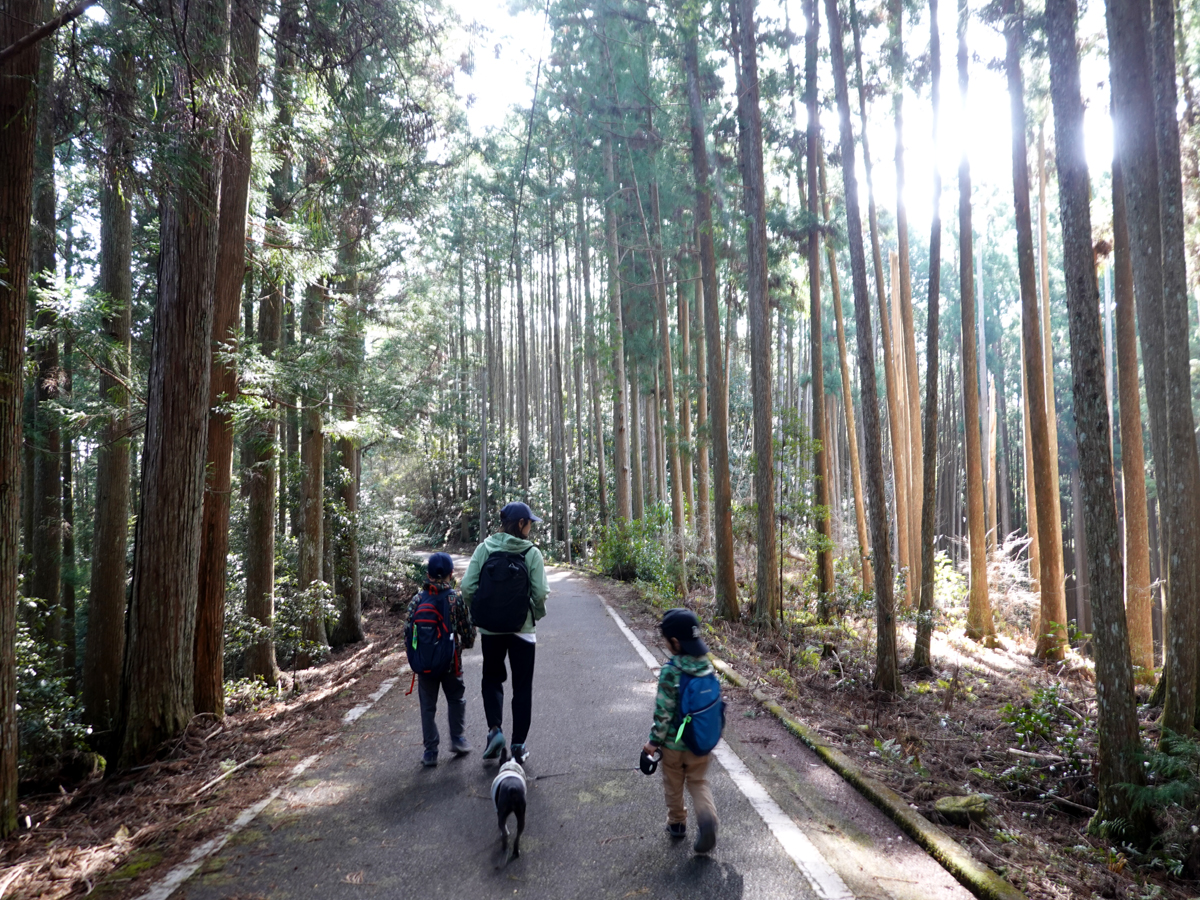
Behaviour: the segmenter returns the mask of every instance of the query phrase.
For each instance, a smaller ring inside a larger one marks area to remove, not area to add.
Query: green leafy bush
[[[35,780],[55,773],[65,756],[85,752],[92,729],[83,722],[81,706],[68,690],[68,679],[59,662],[59,647],[38,636],[28,623],[47,620],[49,612],[45,601],[21,598],[17,626],[16,645],[16,707],[20,746],[18,764],[21,780]]]

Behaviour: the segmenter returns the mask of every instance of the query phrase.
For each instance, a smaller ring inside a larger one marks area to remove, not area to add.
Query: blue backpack
[[[721,683],[715,672],[700,676],[694,676],[681,672],[679,687],[679,699],[676,718],[679,723],[675,736],[676,741],[682,740],[690,751],[699,756],[707,755],[714,749],[721,737],[725,723],[725,704],[721,696]]]
[[[457,669],[455,636],[450,624],[450,605],[451,589],[438,590],[432,585],[427,584],[421,592],[411,620],[405,627],[405,648],[413,674],[441,677]]]

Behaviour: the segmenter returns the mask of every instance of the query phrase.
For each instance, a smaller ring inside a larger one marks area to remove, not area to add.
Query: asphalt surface
[[[808,879],[726,771],[714,762],[709,774],[720,818],[719,845],[708,858],[693,855],[694,818],[686,841],[673,840],[664,831],[666,815],[660,776],[646,777],[636,767],[652,716],[656,677],[584,581],[568,572],[551,570],[548,615],[538,626],[533,721],[528,741],[528,815],[519,858],[506,865],[489,791],[497,763],[480,759],[486,728],[479,691],[481,658],[478,646],[464,655],[468,737],[475,751],[457,760],[450,755],[443,697],[438,706],[443,755],[436,769],[421,768],[422,739],[416,691],[406,696],[409,676],[349,727],[342,740],[182,886],[175,897],[308,900],[347,898],[505,898],[527,896],[554,898],[816,898]],[[868,882],[847,878],[857,896],[896,896],[876,876]],[[836,870],[838,850],[818,835],[817,843]],[[934,885],[912,870],[894,874],[905,882]],[[784,807],[803,829],[804,807],[784,802]],[[505,693],[505,727],[510,727],[509,693]],[[874,855],[858,845],[857,854]]]

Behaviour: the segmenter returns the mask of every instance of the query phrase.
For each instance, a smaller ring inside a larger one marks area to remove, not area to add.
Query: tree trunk
[[[302,400],[300,451],[300,471],[301,481],[300,514],[301,522],[297,587],[301,592],[310,589],[315,582],[322,581],[324,552],[324,439],[322,410],[325,399],[325,389],[319,382],[308,385]],[[321,335],[324,325],[324,288],[318,284],[310,284],[306,287],[301,317],[301,333],[309,346]],[[328,645],[323,614],[307,614],[304,620],[301,637],[310,647],[322,648]],[[296,668],[305,668],[312,664],[314,657],[313,649],[305,649],[298,653]]]
[[[1052,499],[1055,521],[1059,523],[1057,546],[1061,556],[1061,504],[1059,450],[1056,401],[1057,393],[1054,375],[1053,344],[1051,332],[1048,240],[1048,203],[1046,199],[1047,173],[1044,146],[1044,123],[1039,126],[1038,164],[1039,168],[1039,235],[1041,305],[1040,309],[1043,352],[1044,356],[1046,409],[1051,477],[1054,488]]]
[[[696,529],[699,555],[707,557],[712,551],[712,539],[710,497],[711,487],[709,448],[712,442],[708,407],[709,403],[708,380],[706,376],[707,342],[704,318],[704,284],[702,276],[695,279],[693,292],[694,308],[693,314],[694,334],[696,401],[696,448],[695,453],[697,486]],[[697,229],[697,247],[700,242]]]
[[[98,289],[109,301],[100,327],[107,345],[98,379],[99,398],[108,408],[97,449],[96,480],[87,630],[82,675],[82,700],[85,720],[101,738],[114,726],[119,706],[121,667],[124,653],[131,440],[130,399],[126,381],[130,372],[132,281],[132,140],[129,130],[134,99],[133,52],[127,45],[111,48],[109,80],[110,111],[106,127],[100,196],[100,252]],[[113,11],[114,25],[119,25],[123,14],[119,6]]]
[[[898,667],[892,583],[893,576],[884,489],[881,433],[868,288],[856,173],[854,139],[850,122],[849,97],[842,37],[842,24],[838,14],[836,0],[826,0],[827,17],[829,21],[831,56],[839,112],[843,178],[856,313],[857,342],[863,417],[864,449],[866,454],[867,488],[871,517],[871,540],[874,552],[877,629],[877,657],[873,683],[876,689],[898,694],[903,689]]]
[[[937,161],[941,66],[937,0],[930,0],[930,37],[933,181],[932,214],[929,256],[928,309],[926,344],[926,401],[924,422],[921,533],[921,542],[917,556],[921,561],[919,606],[913,662],[915,666],[929,666],[934,607],[934,527],[936,496],[937,430],[938,409],[937,405],[941,230],[940,209],[942,186],[940,168]]]
[[[1022,393],[1023,442],[1024,452],[1024,484],[1025,490],[1027,527],[1029,538],[1029,567],[1031,590],[1040,594],[1040,551],[1036,509],[1036,495],[1034,487],[1034,474],[1029,404],[1029,395],[1027,390]],[[1020,371],[1024,373],[1028,364],[1022,334]],[[1040,612],[1037,612],[1033,624],[1037,625],[1040,621]],[[1033,631],[1037,634],[1038,628],[1034,627]]]
[[[1195,704],[1195,647],[1193,614],[1200,550],[1196,545],[1195,513],[1200,484],[1190,400],[1190,376],[1187,363],[1188,330],[1181,235],[1174,232],[1178,218],[1165,208],[1178,202],[1178,184],[1171,186],[1163,167],[1169,166],[1175,122],[1173,49],[1155,39],[1153,67],[1144,6],[1124,0],[1111,0],[1107,7],[1114,122],[1115,153],[1123,174],[1140,338],[1158,495],[1164,498],[1162,513],[1164,557],[1167,561],[1168,601],[1165,608],[1163,729],[1185,734],[1191,731]],[[1174,179],[1179,180],[1178,144],[1174,143]],[[1171,10],[1154,10],[1173,19]],[[1170,61],[1159,58],[1170,52]]]
[[[1026,388],[1028,395],[1031,440],[1041,562],[1040,582],[1041,588],[1040,623],[1036,653],[1041,658],[1062,659],[1066,645],[1066,610],[1062,569],[1061,526],[1054,514],[1058,485],[1052,483],[1051,446],[1047,413],[1046,381],[1044,376],[1041,323],[1038,315],[1036,281],[1029,198],[1028,167],[1025,137],[1026,121],[1020,58],[1023,46],[1023,9],[1016,0],[1005,0],[1006,67],[1012,114],[1012,163],[1024,342],[1026,357]]]
[[[610,525],[610,512],[608,502],[607,471],[597,354],[596,321],[591,282],[591,264],[589,231],[586,225],[583,196],[581,191],[577,203],[577,230],[580,236],[580,267],[584,293],[586,322],[585,343],[585,353],[588,379],[591,397],[592,429],[597,467],[598,494],[600,523],[605,526]]]
[[[684,51],[689,107],[692,164],[696,189],[696,218],[701,267],[701,280],[703,295],[709,425],[713,454],[713,528],[715,552],[714,590],[717,616],[735,622],[740,615],[735,573],[732,525],[732,490],[729,457],[727,368],[722,345],[712,213],[712,184],[705,136],[707,131],[699,85],[697,22],[689,20],[685,29],[686,41]]]
[[[121,694],[121,735],[118,767],[125,768],[153,753],[162,742],[185,729],[193,715],[193,665],[206,450],[214,285],[216,280],[218,208],[221,184],[220,166],[210,164],[222,154],[224,132],[219,95],[204,102],[186,99],[191,79],[223,78],[228,51],[228,8],[223,0],[194,0],[187,8],[187,24],[177,51],[189,66],[176,65],[173,100],[178,160],[191,162],[195,171],[180,171],[162,199],[158,304],[155,316],[140,507]]]
[[[835,589],[830,508],[828,449],[825,439],[827,434],[823,372],[821,310],[820,249],[821,237],[816,225],[820,218],[818,177],[821,142],[818,105],[817,65],[819,30],[819,12],[816,0],[805,0],[805,13],[808,24],[805,39],[806,104],[808,115],[807,140],[807,176],[808,210],[811,223],[807,237],[807,253],[810,294],[809,299],[810,364],[813,399],[812,435],[822,437],[814,452],[813,467],[813,503],[824,511],[817,513],[816,531],[824,538],[817,551],[815,565],[818,609],[822,618],[828,618],[830,601]]]
[[[626,522],[633,518],[630,484],[629,437],[627,421],[627,384],[624,359],[622,301],[619,271],[621,262],[615,211],[616,187],[611,134],[604,138],[603,150],[609,197],[605,205],[608,261],[608,289],[614,389],[613,408],[615,501],[617,518]]]
[[[260,13],[258,0],[233,0],[231,33],[232,75],[238,106],[226,137],[220,203],[209,403],[206,480],[202,526],[194,666],[195,711],[224,715],[224,620],[233,448],[233,417],[226,407],[236,399],[238,380],[235,359],[241,297],[245,274],[246,224],[253,136],[250,118],[257,89]]]
[[[1125,601],[1132,660],[1136,681],[1153,684],[1155,677],[1150,560],[1144,454],[1137,357],[1133,275],[1122,171],[1118,160],[1114,160],[1112,189],[1115,284],[1117,375],[1119,399],[1124,525]]]
[[[29,595],[45,602],[45,612],[36,617],[46,639],[56,646],[62,641],[61,572],[62,560],[61,483],[61,451],[59,417],[53,406],[60,404],[61,373],[57,335],[57,316],[51,301],[56,282],[57,206],[55,171],[55,40],[51,36],[40,44],[36,135],[33,182],[33,228],[31,242],[32,299],[36,306],[35,326],[40,335],[33,348],[35,366],[33,429],[27,439],[32,442],[34,465],[33,479],[32,532]],[[48,19],[54,14],[51,4],[43,3],[43,17]]]
[[[18,812],[17,789],[18,731],[16,713],[16,669],[15,648],[21,525],[21,487],[24,389],[24,359],[29,269],[29,253],[38,61],[37,50],[28,49],[0,63],[0,179],[0,256],[8,267],[0,284],[0,427],[0,838],[16,832]],[[6,47],[25,34],[29,23],[40,20],[40,0],[10,0],[0,21],[0,46]]]
[[[905,586],[896,602],[908,607],[911,595],[909,588],[913,580],[909,524],[912,501],[911,490],[911,443],[909,435],[909,414],[907,372],[903,331],[899,309],[901,302],[901,280],[898,254],[893,251],[889,253],[890,294],[891,304],[889,310],[890,327],[893,338],[892,345],[895,355],[885,357],[885,367],[890,369],[896,397],[896,415],[891,424],[892,444],[895,471],[894,490],[896,525],[897,569],[905,574]]]
[[[767,261],[766,214],[755,14],[755,0],[733,0],[734,31],[740,35],[741,60],[738,75],[738,116],[742,165],[747,254],[747,294],[751,355],[751,381],[754,423],[754,488],[757,517],[756,540],[757,561],[755,619],[760,626],[774,628],[781,611],[780,586],[777,559],[773,448],[770,319]]]
[[[862,590],[866,591],[873,582],[870,545],[868,538],[855,413],[854,409],[839,280],[836,263],[836,253],[832,237],[827,235],[826,248],[839,351],[839,362],[842,380],[842,392],[849,450],[852,486],[855,502],[856,524],[862,568]],[[830,220],[824,156],[822,151],[820,158],[820,185],[822,200],[822,211],[825,222]]]
[[[61,602],[64,626],[63,633],[62,665],[69,695],[78,697],[76,629],[76,590],[77,574],[75,554],[74,511],[74,442],[69,432],[63,432],[61,445],[62,522],[62,571]],[[66,404],[73,403],[74,343],[69,333],[64,342],[62,361],[63,365],[62,393]],[[69,271],[70,261],[68,257],[67,264]]]
[[[905,182],[903,127],[903,78],[906,67],[902,31],[902,0],[891,0],[889,13],[895,28],[892,37],[891,60],[893,80],[893,105],[895,132],[895,157],[897,196],[896,228],[898,248],[900,284],[899,297],[901,330],[896,334],[902,353],[896,363],[905,367],[904,381],[908,407],[903,413],[907,421],[908,446],[903,449],[906,454],[908,517],[904,525],[908,532],[908,546],[909,584],[915,584],[922,570],[920,537],[922,513],[917,509],[917,498],[921,481],[917,472],[918,461],[922,459],[919,389],[915,344],[906,203],[904,198]]]
[[[1142,843],[1152,825],[1148,809],[1135,810],[1127,785],[1145,785],[1122,590],[1123,576],[1116,511],[1101,324],[1098,315],[1099,294],[1094,263],[1090,214],[1090,183],[1085,151],[1076,36],[1076,0],[1048,0],[1046,14],[1062,229],[1073,378],[1073,394],[1088,567],[1094,574],[1089,587],[1095,624],[1099,748],[1097,778],[1100,801],[1091,827],[1096,831],[1113,821],[1124,821],[1121,837]]]
[[[679,467],[678,476],[682,483],[683,503],[686,525],[690,529],[693,523],[695,508],[695,499],[693,473],[693,441],[691,423],[691,378],[690,367],[691,345],[691,328],[689,304],[686,299],[680,261],[676,261],[676,294],[677,322],[680,348],[679,363],[679,430],[677,436]]]

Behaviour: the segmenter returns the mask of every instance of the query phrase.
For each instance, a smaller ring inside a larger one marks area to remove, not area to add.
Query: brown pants
[[[715,806],[707,777],[711,755],[697,756],[688,750],[678,751],[663,747],[660,767],[663,774],[664,793],[668,812],[668,824],[687,823],[687,814],[684,798],[685,784],[692,799],[692,805],[698,821],[708,819],[715,822],[717,818]]]

